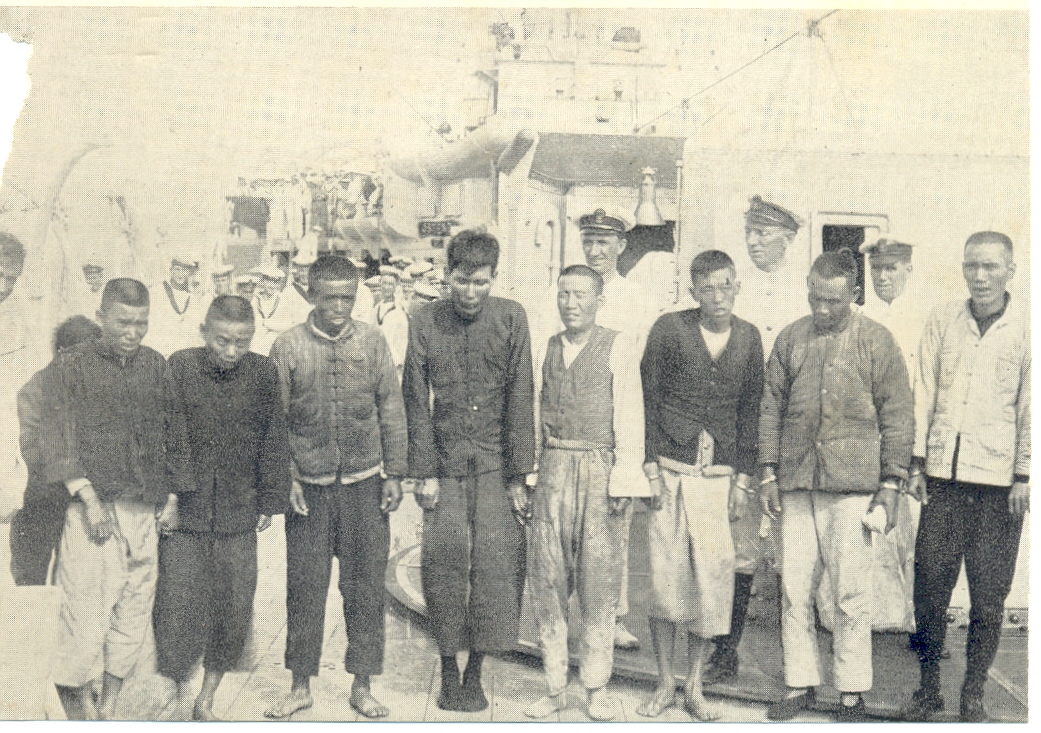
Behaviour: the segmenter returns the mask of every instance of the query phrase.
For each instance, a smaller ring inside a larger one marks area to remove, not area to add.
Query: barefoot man
[[[371,693],[369,676],[382,674],[385,641],[384,578],[389,550],[389,513],[397,509],[401,498],[400,478],[407,469],[407,428],[400,386],[387,342],[377,328],[350,318],[360,280],[355,266],[342,257],[322,256],[310,267],[309,298],[315,307],[307,321],[280,335],[270,350],[281,381],[283,406],[287,410],[292,461],[291,512],[286,515],[287,589],[287,632],[285,664],[292,673],[291,693],[265,712],[266,717],[283,718],[312,705],[310,678],[318,674],[324,631],[325,613],[333,556],[337,556],[348,646],[344,669],[353,676],[350,705],[366,718],[383,718],[390,713]]]
[[[159,572],[153,617],[159,673],[178,683],[179,719],[205,720],[217,720],[212,711],[214,695],[224,675],[240,661],[250,629],[257,578],[257,532],[269,528],[272,515],[286,512],[290,486],[288,437],[275,366],[268,358],[249,351],[254,328],[253,306],[244,298],[220,294],[210,303],[201,331],[205,346],[178,351],[170,357],[170,369],[178,384],[186,418],[195,491],[178,502],[178,528],[164,534],[159,543]],[[205,654],[202,690],[192,704],[189,685],[197,663]]]
[[[103,336],[59,355],[59,393],[53,459],[47,474],[63,482],[73,497],[66,514],[56,575],[63,592],[53,678],[69,718],[113,717],[123,682],[139,661],[151,619],[158,565],[158,531],[176,526],[178,497],[194,490],[188,462],[184,421],[176,386],[164,357],[141,343],[149,322],[149,292],[141,282],[121,277],[106,283],[98,316]],[[90,682],[103,669],[102,709],[95,711]]]
[[[702,669],[714,637],[726,633],[730,625],[736,560],[729,526],[747,510],[750,478],[757,466],[757,417],[763,386],[762,342],[757,327],[731,314],[739,288],[732,259],[720,250],[708,250],[696,256],[690,266],[691,294],[701,307],[663,315],[652,328],[641,364],[645,408],[646,442],[644,471],[651,484],[649,539],[652,582],[650,628],[660,674],[656,691],[636,712],[654,718],[675,703],[676,683],[673,660],[677,628],[686,630],[689,668],[684,687],[684,707],[693,717],[704,721],[718,718],[702,696]]]
[[[619,711],[605,689],[613,668],[615,613],[621,590],[628,535],[627,521],[633,492],[647,486],[639,467],[643,445],[643,409],[636,339],[595,324],[598,310],[603,303],[603,277],[589,266],[575,265],[566,268],[559,277],[557,303],[565,331],[550,338],[543,366],[540,418],[543,446],[533,504],[529,575],[549,693],[524,711],[528,717],[543,718],[567,707],[568,639],[568,604],[572,589],[576,592],[581,620],[579,659],[581,681],[586,691],[589,717],[600,722],[614,719]]]

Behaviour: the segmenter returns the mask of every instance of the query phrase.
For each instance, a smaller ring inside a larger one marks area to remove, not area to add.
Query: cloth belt
[[[546,436],[544,443],[545,447],[564,450],[577,451],[608,450],[613,450],[615,446],[608,444],[600,444],[590,441],[560,439],[550,436]]]
[[[678,474],[700,477],[714,477],[729,476],[733,474],[733,470],[731,466],[721,465],[693,466],[663,456],[658,456],[658,463],[660,467]]]

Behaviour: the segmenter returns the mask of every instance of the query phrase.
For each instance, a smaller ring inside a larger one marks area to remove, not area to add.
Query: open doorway
[[[861,291],[856,303],[864,305],[866,299],[875,297],[872,288],[866,287],[866,275],[865,256],[860,254],[859,249],[865,242],[871,242],[888,233],[888,218],[883,215],[876,215],[822,212],[813,215],[811,253],[813,258],[824,252],[840,250],[846,248],[852,251],[856,257],[858,268],[857,283]]]

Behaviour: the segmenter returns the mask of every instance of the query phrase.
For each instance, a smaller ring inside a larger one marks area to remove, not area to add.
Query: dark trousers
[[[380,510],[382,481],[378,475],[354,484],[322,486],[303,484],[309,516],[302,516],[290,511],[286,516],[287,578],[287,634],[285,662],[287,668],[298,675],[314,676],[318,674],[324,634],[325,613],[333,556],[339,560],[339,589],[343,599],[344,617],[348,646],[345,657],[345,670],[352,674],[375,675],[382,673],[385,642],[384,587],[389,548],[389,520]]]
[[[257,580],[257,537],[255,531],[232,534],[177,532],[159,540],[159,566],[153,615],[158,673],[179,682],[189,679],[198,660],[204,656],[204,666],[208,671],[227,672],[239,663],[252,625],[253,604]]]
[[[524,531],[514,517],[500,470],[461,478],[440,479],[440,498],[435,508],[424,512],[421,576],[424,595],[434,635],[442,656],[449,656],[466,649],[483,652],[499,652],[513,649],[518,637],[521,602],[525,579],[526,539]]]
[[[922,508],[915,550],[914,604],[917,630],[916,644],[922,671],[922,686],[935,693],[939,688],[939,662],[947,630],[946,612],[964,559],[971,603],[969,632],[967,639],[967,666],[964,690],[980,694],[996,653],[1001,633],[1005,600],[1010,590],[1014,575],[1023,519],[1008,511],[1009,488],[976,485],[928,478],[929,503]]]
[[[12,519],[10,529],[11,571],[16,585],[44,585],[47,581],[47,575],[52,555],[59,546],[69,500],[67,491],[62,487],[66,495],[60,499],[42,499],[35,501],[27,501]]]

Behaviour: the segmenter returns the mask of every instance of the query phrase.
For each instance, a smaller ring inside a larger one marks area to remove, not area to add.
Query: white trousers
[[[117,501],[102,504],[113,515],[116,532],[102,544],[95,543],[88,535],[83,503],[73,502],[67,511],[57,571],[58,584],[62,587],[58,648],[52,672],[54,684],[79,688],[94,679],[102,670],[124,680],[129,675],[137,661],[149,629],[155,592],[158,564],[158,546],[155,508],[148,504]]]
[[[873,552],[870,534],[861,521],[872,498],[871,494],[850,494],[801,490],[782,493],[781,535],[782,547],[781,579],[783,598],[781,625],[785,682],[790,687],[814,687],[821,684],[813,603],[822,577],[826,574],[835,592],[831,595],[834,619],[833,664],[834,685],[840,692],[862,692],[872,688],[872,584]]]

